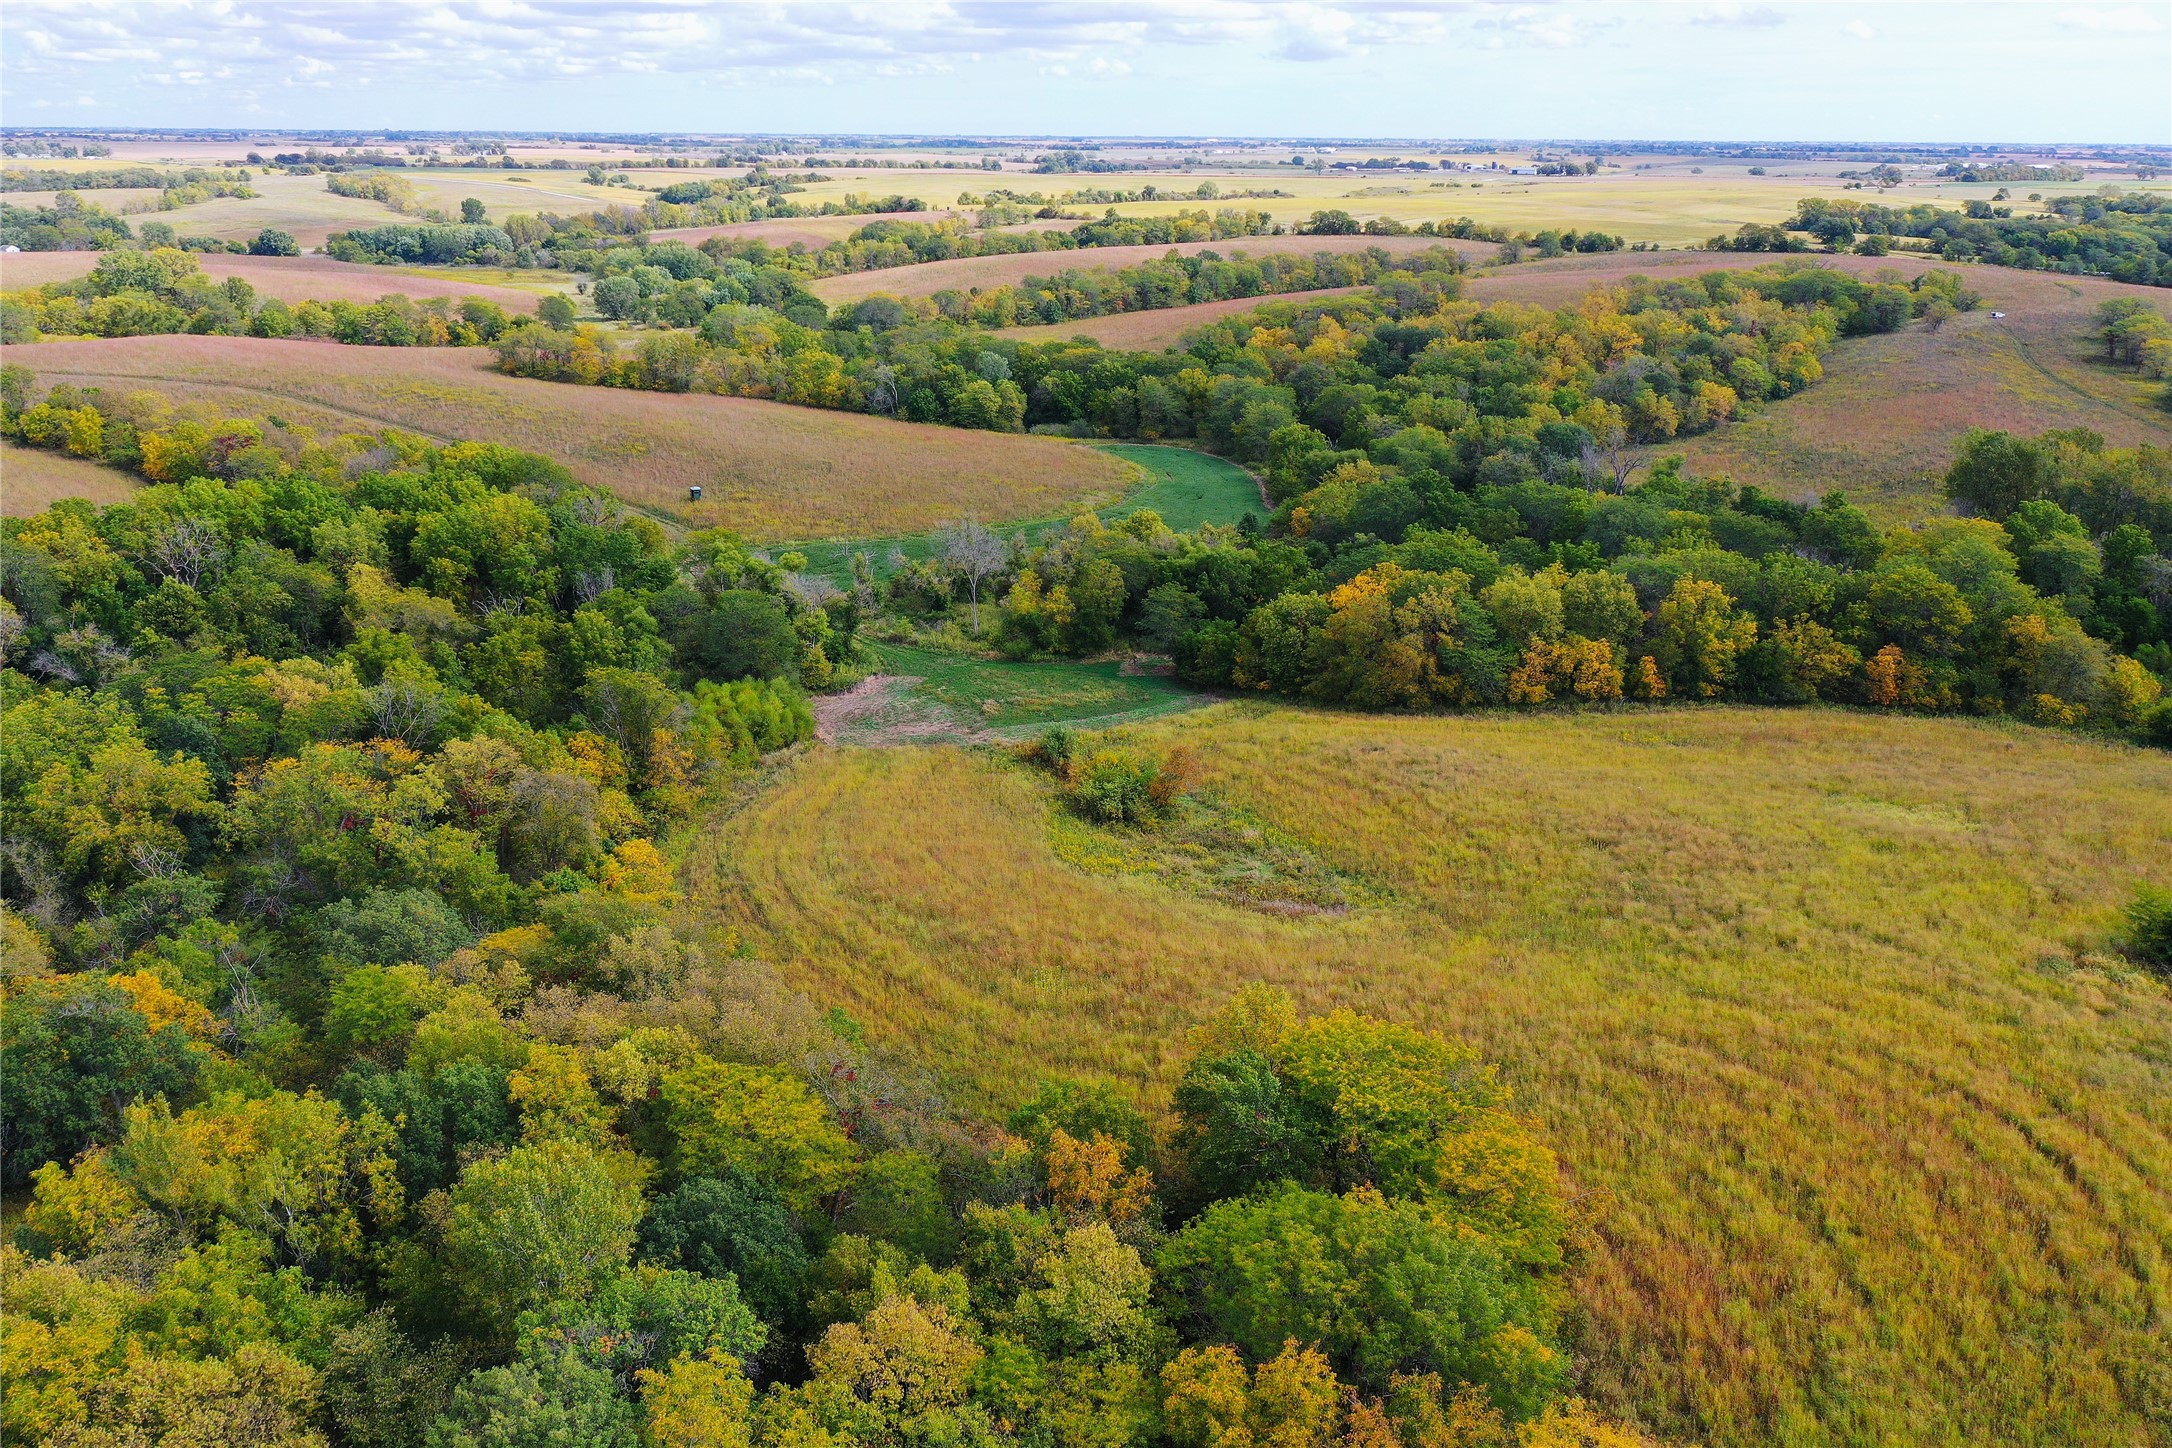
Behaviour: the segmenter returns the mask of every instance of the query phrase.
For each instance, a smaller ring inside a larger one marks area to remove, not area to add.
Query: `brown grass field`
[[[205,254],[198,258],[204,274],[217,280],[239,275],[262,295],[292,302],[311,300],[371,303],[391,294],[421,299],[446,296],[486,298],[511,311],[534,312],[539,293],[393,268],[342,262],[324,256],[270,257]],[[90,273],[101,254],[93,252],[18,253],[0,259],[0,288],[17,289],[80,278]]]
[[[951,429],[751,400],[624,391],[508,377],[494,370],[488,349],[369,348],[326,343],[190,336],[38,343],[5,349],[5,361],[30,367],[43,381],[158,391],[174,398],[208,400],[241,415],[274,415],[332,432],[397,427],[437,438],[502,442],[557,458],[582,478],[660,516],[738,529],[759,541],[918,534],[965,512],[993,520],[1049,516],[1113,498],[1132,476],[1129,467],[1105,452],[1052,439]],[[707,491],[702,505],[686,504],[686,487],[698,483]]]
[[[1156,350],[1174,346],[1192,329],[1227,315],[1254,310],[1268,302],[1303,302],[1356,294],[1369,288],[1345,287],[1279,294],[1269,298],[1237,298],[1182,307],[1113,314],[1071,322],[1003,329],[1001,337],[1037,342],[1085,337],[1112,349]]]
[[[101,505],[124,501],[137,485],[127,473],[86,460],[0,441],[0,512],[8,516],[32,516],[62,498],[84,498]]]
[[[1186,256],[1210,249],[1227,258],[1237,255],[1348,253],[1378,247],[1397,256],[1443,245],[1473,258],[1490,258],[1498,249],[1491,244],[1418,237],[1310,236],[1258,236],[1214,242],[1179,243],[1173,246],[1124,246],[966,258],[843,275],[811,282],[808,289],[832,304],[879,293],[903,297],[920,297],[951,289],[971,291],[1019,283],[1029,277],[1047,277],[1068,269],[1116,269],[1162,258],[1173,251]]]
[[[1841,341],[1825,360],[1825,380],[1803,393],[1712,433],[1646,449],[1651,456],[1680,453],[1694,472],[1726,475],[1794,499],[1840,488],[1890,522],[1942,510],[1937,487],[1961,435],[1973,426],[2029,433],[2084,426],[2116,445],[2172,444],[2172,417],[2154,399],[2164,386],[2102,362],[2090,319],[2101,300],[2129,295],[2172,312],[2172,292],[2102,280],[1984,266],[1958,267],[1914,257],[1818,258],[1863,275],[1890,268],[1909,278],[1936,264],[1960,271],[1984,303],[1934,332],[1919,322],[1895,333]],[[1661,276],[1750,266],[1771,258],[1725,253],[1666,253],[1524,264],[1467,280],[1464,295],[1477,299],[1512,298],[1550,306],[1566,305],[1590,286],[1615,285],[1633,275]]]
[[[2161,1445],[2172,1377],[2172,1005],[2165,986],[2102,954],[2123,900],[2144,879],[2172,885],[2172,756],[2016,726],[1823,710],[1668,708],[1592,714],[1394,718],[1236,704],[1155,722],[1128,737],[1195,750],[1206,789],[1250,810],[1389,902],[1339,916],[1270,917],[1176,891],[1149,877],[1085,873],[1053,852],[1049,793],[1033,772],[959,749],[819,750],[798,757],[726,827],[703,831],[688,857],[689,910],[779,962],[821,1003],[844,1006],[882,1041],[919,1054],[970,1108],[1004,1109],[1052,1073],[1101,1077],[1165,1104],[1187,1028],[1251,980],[1283,985],[1311,1009],[1347,1005],[1445,1030],[1497,1063],[1554,1146],[1593,1235],[1571,1278],[1581,1391],[1686,1443]]]

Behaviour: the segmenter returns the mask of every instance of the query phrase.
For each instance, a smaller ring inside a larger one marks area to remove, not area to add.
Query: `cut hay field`
[[[83,498],[100,505],[123,502],[137,485],[127,473],[88,460],[0,441],[0,512],[8,516],[32,516],[62,498]]]
[[[832,305],[879,293],[901,297],[923,297],[945,290],[975,291],[1019,283],[1030,277],[1046,277],[1071,269],[1117,269],[1163,258],[1172,251],[1186,256],[1210,249],[1226,259],[1241,255],[1352,253],[1375,247],[1402,256],[1439,245],[1476,257],[1491,257],[1498,249],[1490,244],[1420,237],[1258,236],[1211,242],[1178,243],[1172,246],[1124,246],[963,258],[844,275],[812,281],[808,289]]]
[[[414,270],[341,262],[325,256],[265,257],[210,253],[197,258],[205,275],[218,280],[238,276],[249,282],[259,294],[291,302],[310,300],[372,303],[390,294],[423,298],[472,296],[488,299],[511,311],[534,312],[540,292],[488,284],[453,273],[428,274]],[[0,288],[17,289],[88,276],[102,254],[94,252],[37,252],[0,256]]]
[[[1158,350],[1174,346],[1190,330],[1229,314],[1253,310],[1268,302],[1300,302],[1321,300],[1370,290],[1363,287],[1341,287],[1278,294],[1272,297],[1236,298],[1179,307],[1113,314],[1070,322],[1002,329],[1002,337],[1035,342],[1085,337],[1111,349]]]
[[[379,202],[335,195],[325,189],[325,176],[256,175],[249,185],[260,194],[250,199],[218,198],[133,219],[161,221],[172,226],[179,236],[203,235],[223,240],[250,240],[267,227],[288,232],[305,248],[321,247],[331,232],[395,223],[408,219]],[[145,197],[155,199],[156,193],[144,192]]]
[[[1442,1029],[1496,1061],[1555,1148],[1592,1234],[1571,1278],[1581,1391],[1661,1432],[1710,1445],[2161,1445],[2172,1381],[2172,1006],[2165,987],[2098,953],[2136,883],[2172,884],[2172,757],[2019,727],[1831,711],[1671,708],[1577,715],[1386,718],[1234,704],[1125,731],[1138,742],[1193,749],[1206,790],[1280,831],[1385,904],[1295,918],[1225,906],[1141,876],[1092,874],[1058,856],[1047,790],[1031,771],[958,749],[817,751],[797,758],[725,828],[705,831],[688,858],[689,910],[726,925],[886,1043],[921,1053],[968,1106],[1000,1111],[1052,1073],[1103,1077],[1161,1106],[1184,1053],[1183,1032],[1249,981],[1274,982],[1314,1009],[1345,1004]]]
[[[932,222],[952,217],[955,211],[933,210],[790,218],[697,227],[665,228],[650,232],[651,241],[678,240],[695,246],[712,237],[758,239],[780,249],[797,245],[814,251],[845,238],[865,226],[881,220]]]
[[[576,214],[614,205],[636,205],[649,199],[649,193],[638,188],[589,185],[583,171],[511,172],[462,168],[429,169],[408,167],[395,173],[413,185],[423,206],[441,210],[457,220],[463,199],[480,199],[491,222],[502,222],[509,214],[545,212]]]
[[[1825,378],[1813,388],[1715,432],[1646,449],[1647,455],[1681,454],[1693,472],[1726,475],[1793,499],[1841,488],[1887,521],[1902,521],[1944,509],[1937,485],[1963,432],[1974,426],[2028,433],[2075,426],[2095,430],[2115,445],[2172,444],[2172,415],[2156,404],[2164,386],[2103,363],[2090,321],[2100,301],[2125,295],[2172,312],[2172,292],[2099,280],[1984,266],[1954,267],[1984,299],[1980,310],[1959,315],[1935,333],[1919,322],[1895,333],[1841,341],[1825,360]],[[1755,265],[1761,258],[1731,254],[1669,254],[1522,264],[1468,280],[1463,294],[1476,299],[1511,298],[1561,307],[1592,286],[1617,284],[1635,274],[1662,276]],[[1889,267],[1909,278],[1938,263],[1915,257],[1841,257],[1818,258],[1865,276]]]
[[[488,349],[376,348],[239,338],[166,336],[48,343],[5,349],[5,361],[31,367],[43,381],[123,388],[150,387],[178,400],[206,399],[241,415],[277,414],[304,425],[339,431],[394,426],[437,438],[499,442],[555,457],[581,478],[657,515],[688,523],[731,527],[761,541],[918,533],[966,512],[992,519],[1047,516],[1106,501],[1122,489],[1128,469],[1104,452],[1059,440],[944,428],[744,399],[622,391],[508,377],[494,370]],[[688,484],[706,488],[702,504],[686,503]]]

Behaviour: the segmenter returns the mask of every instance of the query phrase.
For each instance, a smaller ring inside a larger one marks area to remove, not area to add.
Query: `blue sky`
[[[1710,3],[1419,3],[1415,0],[1102,0],[889,0],[885,3],[710,3],[694,0],[11,0],[0,11],[0,121],[13,125],[514,129],[1236,136],[1270,135],[1658,139],[2172,142],[2172,3]]]

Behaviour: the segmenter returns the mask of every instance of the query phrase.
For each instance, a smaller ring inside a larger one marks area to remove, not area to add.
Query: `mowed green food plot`
[[[1139,723],[1206,703],[1206,698],[1163,675],[1132,672],[1120,661],[1007,662],[889,644],[873,644],[882,672],[848,693],[816,701],[824,736],[838,743],[874,745],[975,742],[1018,737],[1055,724],[1100,728]]]
[[[2018,726],[1837,711],[1681,708],[1547,715],[1393,718],[1230,703],[1122,731],[1143,748],[1189,747],[1207,792],[1295,842],[1377,902],[1339,914],[1266,914],[1069,862],[1040,777],[958,749],[822,750],[802,756],[691,860],[689,907],[729,921],[809,991],[939,1071],[959,1101],[999,1114],[1052,1075],[1096,1076],[1165,1104],[1191,1026],[1253,980],[1286,987],[1311,1009],[1347,1005],[1449,1032],[1497,1063],[1556,1150],[1591,1234],[1572,1272],[1580,1391],[1683,1443],[2144,1445],[2162,1441],[2172,1283],[2172,1005],[2165,986],[2104,954],[2122,904],[2143,880],[2172,885],[2172,757]]]
[[[1096,449],[1136,466],[1135,480],[1117,500],[1092,510],[1106,523],[1145,509],[1155,511],[1173,531],[1191,531],[1204,524],[1231,525],[1249,512],[1261,516],[1267,511],[1255,478],[1240,466],[1210,454],[1167,445],[1103,444]],[[865,552],[877,578],[886,578],[904,561],[925,561],[936,554],[936,540],[932,532],[892,537],[849,540],[820,540],[784,545],[808,557],[807,571],[842,582],[850,578],[853,555]],[[982,520],[1007,535],[1016,532],[1035,542],[1074,515],[1023,520]]]

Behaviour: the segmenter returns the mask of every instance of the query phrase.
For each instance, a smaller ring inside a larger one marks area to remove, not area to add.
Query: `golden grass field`
[[[1698,437],[1646,449],[1651,456],[1679,452],[1694,472],[1721,473],[1792,498],[1841,489],[1892,522],[1942,509],[1937,487],[1961,435],[1973,426],[2029,433],[2084,426],[2116,445],[2172,444],[2172,415],[2156,403],[2164,386],[2103,362],[2091,319],[2100,301],[2131,296],[2172,312],[2172,292],[2096,279],[1973,265],[1956,268],[1984,300],[1979,310],[1959,315],[1935,333],[1919,322],[1895,333],[1841,341],[1826,358],[1823,382],[1746,420]],[[1554,306],[1567,304],[1588,285],[1616,284],[1632,274],[1658,276],[1756,264],[1761,258],[1736,254],[1665,254],[1524,264],[1467,281],[1466,297],[1506,297]],[[1890,267],[1908,278],[1942,264],[1917,257],[1842,257],[1819,258],[1866,276]]]
[[[490,221],[498,222],[515,213],[579,214],[613,205],[640,204],[648,199],[648,192],[631,187],[594,186],[585,181],[585,171],[505,171],[477,168],[408,168],[397,172],[414,186],[422,204],[458,219],[463,199],[472,198],[483,201]],[[634,173],[638,176],[669,176],[673,173]]]
[[[1272,917],[1177,892],[1149,878],[1085,874],[1053,853],[1048,791],[1033,772],[952,748],[802,754],[730,822],[692,843],[688,909],[784,965],[807,990],[938,1069],[968,1109],[1004,1109],[1053,1073],[1102,1077],[1163,1105],[1190,1026],[1251,980],[1280,984],[1313,1009],[1343,1004],[1445,1030],[1496,1062],[1553,1145],[1594,1235],[1572,1278],[1581,1390],[1682,1441],[1731,1444],[2138,1445],[2163,1443],[2172,1374],[2172,1005],[2165,986],[2099,954],[2131,889],[2172,883],[2172,757],[2018,726],[1823,710],[1664,708],[1592,714],[1393,718],[1236,703],[1137,728],[1127,738],[1194,749],[1207,788],[1285,832],[1390,902],[1343,916]]]
[[[131,476],[119,470],[63,454],[23,447],[11,442],[0,442],[0,512],[8,516],[31,516],[45,510],[52,502],[65,498],[84,498],[101,505],[124,501],[136,485]]]
[[[132,225],[149,220],[170,224],[180,236],[207,236],[223,240],[250,240],[267,227],[290,233],[304,249],[320,247],[331,232],[395,223],[407,219],[376,201],[338,196],[326,190],[324,175],[256,174],[249,184],[259,194],[251,199],[217,198],[168,211],[149,211],[129,217]],[[155,204],[158,192],[145,190],[133,194],[143,202]]]
[[[249,282],[259,294],[291,302],[344,300],[368,304],[391,294],[420,298],[477,296],[493,301],[510,310],[533,313],[540,293],[470,280],[456,272],[430,274],[417,270],[341,262],[325,256],[265,257],[208,253],[198,257],[203,273],[217,280],[238,276]],[[0,257],[0,288],[17,289],[88,276],[102,254],[94,252],[31,252]]]
[[[158,391],[178,400],[207,400],[242,416],[272,414],[329,432],[398,427],[438,438],[500,442],[555,457],[582,478],[652,512],[687,522],[731,527],[763,541],[915,534],[967,512],[992,520],[1047,516],[1111,500],[1131,478],[1132,469],[1103,451],[1047,438],[966,431],[743,399],[624,391],[509,377],[494,370],[488,349],[371,348],[328,343],[192,336],[46,342],[4,350],[5,361],[29,366],[43,381]],[[688,506],[686,488],[703,485],[704,503]]]
[[[1360,286],[1285,293],[1263,298],[1236,298],[1181,307],[1115,314],[1060,323],[1004,329],[999,335],[1022,341],[1040,342],[1085,337],[1111,349],[1156,350],[1177,345],[1188,331],[1226,315],[1253,310],[1268,302],[1303,302],[1333,298],[1369,290]]]
[[[1490,257],[1498,250],[1494,245],[1423,237],[1261,236],[1163,246],[1129,246],[963,258],[849,274],[812,281],[808,289],[832,305],[879,293],[903,297],[923,297],[948,289],[971,291],[1019,283],[1030,277],[1047,277],[1070,269],[1115,269],[1161,259],[1173,251],[1186,256],[1211,249],[1222,257],[1361,252],[1375,246],[1399,256],[1441,245],[1474,257]]]

